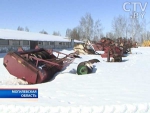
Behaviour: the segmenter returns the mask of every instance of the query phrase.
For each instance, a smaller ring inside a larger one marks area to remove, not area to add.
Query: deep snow
[[[0,86],[8,88],[20,87],[20,88],[24,87],[39,88],[39,96],[38,100],[31,101],[23,100],[5,99],[0,99],[0,110],[4,112],[8,112],[8,111],[13,109],[14,113],[19,112],[23,113],[25,112],[46,113],[44,112],[61,113],[63,112],[66,113],[114,113],[112,112],[119,113],[150,113],[150,72],[149,74],[150,67],[150,48],[146,47],[141,47],[132,49],[132,54],[130,54],[126,57],[123,57],[123,62],[119,63],[109,63],[98,55],[79,55],[83,58],[75,59],[73,63],[69,65],[66,69],[56,74],[55,79],[49,82],[40,84],[32,85],[25,85],[26,83],[16,79],[15,77],[9,74],[3,65],[3,58],[6,54],[0,54]],[[94,66],[95,67],[92,74],[84,75],[79,75],[75,74],[77,65],[82,61],[84,61],[95,58],[100,59],[100,63],[95,63]],[[67,54],[73,52],[72,50],[63,50],[61,51]]]

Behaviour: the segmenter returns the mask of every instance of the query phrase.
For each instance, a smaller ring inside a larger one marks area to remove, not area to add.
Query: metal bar
[[[54,65],[59,66],[59,64],[45,60],[31,56],[30,57],[36,60],[41,61]]]

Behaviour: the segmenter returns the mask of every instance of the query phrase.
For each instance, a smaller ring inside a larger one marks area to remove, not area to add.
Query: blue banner
[[[38,89],[0,89],[0,98],[38,98]]]

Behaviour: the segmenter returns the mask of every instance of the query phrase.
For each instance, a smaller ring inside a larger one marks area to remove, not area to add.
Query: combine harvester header
[[[57,51],[42,49],[44,48],[39,48],[37,49],[24,51],[22,48],[19,48],[17,52],[9,52],[4,58],[3,64],[9,72],[11,74],[15,76],[20,79],[22,79],[30,84],[42,83],[51,80],[54,76],[54,74],[60,71],[73,62],[74,59],[79,56],[76,55],[76,53],[72,53],[68,55]],[[66,57],[60,58],[59,58],[60,55],[64,55]],[[54,55],[54,52],[57,53],[57,56]]]

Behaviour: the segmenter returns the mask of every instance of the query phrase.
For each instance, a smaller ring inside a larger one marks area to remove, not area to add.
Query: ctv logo
[[[123,10],[127,12],[131,12],[132,10],[132,15],[129,17],[134,18],[140,18],[138,17],[144,18],[144,16],[146,12],[145,11],[148,3],[147,2],[143,4],[140,2],[125,2],[123,5]],[[140,11],[138,11],[137,7],[138,9],[138,6]],[[129,7],[130,7],[130,8],[129,9]]]

